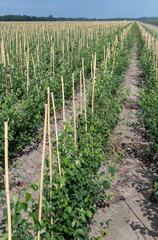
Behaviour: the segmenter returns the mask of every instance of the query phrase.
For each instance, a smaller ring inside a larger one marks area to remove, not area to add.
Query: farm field
[[[149,35],[156,37],[154,38],[158,38],[158,27],[150,24],[148,23],[142,23],[142,26],[151,34]]]
[[[143,21],[143,23],[149,24],[153,25],[158,26],[158,20],[145,20],[147,21]]]
[[[0,91],[1,113],[0,157],[1,185],[0,195],[1,199],[0,221],[0,233],[2,239],[30,239],[116,239],[116,236],[123,237],[116,227],[112,227],[113,232],[107,229],[117,214],[117,222],[122,208],[119,202],[114,216],[110,208],[106,210],[106,206],[110,205],[118,199],[118,194],[122,194],[122,199],[128,206],[128,200],[132,198],[133,192],[129,190],[135,186],[135,202],[140,198],[144,208],[140,210],[141,204],[137,204],[138,217],[132,221],[137,222],[140,216],[140,222],[144,222],[149,230],[141,235],[141,229],[143,225],[137,228],[137,237],[145,236],[149,239],[157,239],[156,210],[155,206],[157,189],[156,171],[154,161],[156,161],[157,133],[157,43],[140,24],[129,22],[118,22],[44,23],[0,23],[1,33],[1,53],[0,57],[1,79]],[[11,224],[9,224],[10,216],[7,210],[9,195],[4,195],[4,168],[6,177],[5,186],[9,190],[7,182],[7,163],[9,158],[10,172]],[[140,178],[137,182],[130,173],[137,167],[135,174],[143,174],[151,169],[149,178]],[[140,59],[141,75],[147,80],[145,85],[138,77],[139,71],[136,63],[138,55]],[[132,185],[129,177],[125,180],[130,186],[126,186],[124,194],[121,176],[126,174],[132,177]],[[149,219],[141,216],[147,205],[153,218]],[[99,207],[103,210],[93,227],[93,223]],[[128,231],[132,239],[139,239],[134,237],[134,227]],[[8,230],[5,234],[5,219],[8,215]],[[138,150],[142,153],[133,160],[133,155]],[[140,132],[133,134],[138,123]],[[125,218],[130,218],[126,211]],[[141,172],[144,163],[145,171]],[[150,199],[155,203],[149,204]],[[123,235],[125,230],[123,221]],[[149,149],[146,155],[145,148]],[[116,139],[114,136],[116,126]],[[127,168],[130,164],[131,171]],[[139,142],[139,148],[135,148]],[[151,182],[146,186],[147,181]],[[131,72],[126,72],[128,68]],[[122,188],[117,191],[117,187]]]
[[[43,102],[45,102],[47,97],[47,88],[50,87],[50,91],[54,93],[55,100],[57,109],[61,108],[62,104],[61,86],[61,75],[64,79],[65,99],[72,95],[72,73],[74,73],[75,89],[80,85],[80,71],[82,68],[82,57],[84,60],[84,75],[85,79],[89,77],[92,71],[95,51],[97,53],[96,60],[99,65],[104,59],[109,44],[109,56],[112,51],[112,43],[118,34],[122,33],[124,26],[120,23],[94,23],[49,23],[45,24],[41,23],[9,23],[1,23],[1,29],[2,33],[1,38],[1,96],[0,101],[2,110],[1,113],[1,121],[10,119],[10,125],[9,138],[12,142],[9,154],[13,156],[22,149],[24,145],[32,140],[32,134],[38,126],[41,120],[40,118],[44,112],[44,107]],[[0,157],[4,158],[3,151],[4,146],[2,143],[0,151]],[[3,138],[3,134],[1,134],[1,141]],[[3,128],[2,124],[1,133]]]

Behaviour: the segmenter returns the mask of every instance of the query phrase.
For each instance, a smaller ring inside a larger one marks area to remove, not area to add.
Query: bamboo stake
[[[93,74],[92,69],[93,69],[92,60],[91,61],[91,78],[93,78]]]
[[[104,74],[106,74],[107,68],[107,53],[106,56],[105,65]]]
[[[49,159],[50,175],[50,190],[51,188],[50,193],[50,201],[51,203],[52,188],[52,184],[51,186],[52,182],[52,159],[51,144],[51,138],[50,134],[51,136],[50,127],[50,89],[48,86],[47,92],[47,96],[48,100],[47,98],[48,104],[48,132],[49,148]],[[51,214],[51,224],[53,224],[53,218]]]
[[[50,173],[50,186],[52,183],[52,159],[51,144],[51,139],[50,124],[50,89],[48,86],[47,93],[48,111],[48,133],[49,147],[49,159]],[[52,190],[50,193],[50,202],[51,200],[51,196]]]
[[[29,86],[30,86],[29,79],[29,60],[27,60],[27,94],[28,96]]]
[[[57,122],[56,115],[55,106],[53,93],[51,93],[53,105],[54,114],[55,126],[56,139],[57,151],[57,159],[58,163],[59,175],[61,178],[61,170],[60,161],[59,154],[58,141],[58,137]],[[62,185],[61,186],[62,188]]]
[[[42,163],[41,166],[41,173],[40,188],[40,194],[39,209],[38,221],[41,223],[42,207],[42,201],[43,185],[43,180],[44,164],[45,153],[46,141],[46,137],[47,123],[47,119],[48,107],[46,103],[45,105],[45,115],[44,130],[43,145]],[[37,240],[40,240],[40,231],[39,229],[37,236]]]
[[[53,51],[51,46],[50,57],[50,71],[52,74],[52,58],[53,52],[52,54]]]
[[[82,70],[83,82],[84,96],[84,107],[85,121],[86,123],[85,128],[86,133],[87,131],[87,118],[86,103],[86,88],[85,84],[84,69],[84,60],[82,57]]]
[[[34,74],[36,81],[37,84],[36,70],[35,69],[34,59],[32,53],[31,54],[33,66]]]
[[[64,135],[65,133],[65,126],[66,122],[65,111],[65,100],[64,93],[64,89],[63,76],[61,76],[62,87],[62,91],[63,103],[63,121],[64,131]]]
[[[156,41],[156,81],[157,79],[157,39]]]
[[[68,34],[67,47],[67,62],[69,66],[69,31],[68,29]]]
[[[96,54],[95,52],[95,56],[94,67],[94,75],[93,80],[92,93],[92,116],[94,112],[94,94],[95,84],[95,80],[96,66]]]
[[[104,47],[104,63],[105,61],[105,45]]]
[[[72,69],[73,57],[73,44],[72,44],[71,57],[71,67]]]
[[[64,41],[63,39],[62,46],[63,58],[63,64],[64,62]]]
[[[4,123],[5,131],[5,186],[6,194],[7,202],[7,206],[8,222],[8,240],[11,240],[12,239],[11,226],[11,215],[10,200],[9,186],[9,182],[8,167],[8,122],[6,122]]]
[[[80,70],[80,114],[82,114],[82,72]]]
[[[5,53],[4,44],[3,37],[1,43],[1,48],[2,62],[4,65],[5,68],[6,66],[6,62]],[[6,71],[6,67],[4,71],[5,76],[5,80],[6,90],[6,97],[8,97],[7,83]],[[3,89],[3,85],[2,83],[2,87]]]
[[[53,62],[53,77],[55,77],[55,66],[54,53],[54,46],[53,44],[52,50]]]
[[[75,104],[75,100],[74,85],[74,73],[72,73],[72,86],[73,90],[72,88],[73,92],[73,107],[74,121],[74,133],[75,147],[75,152],[77,147],[76,140],[76,113]]]

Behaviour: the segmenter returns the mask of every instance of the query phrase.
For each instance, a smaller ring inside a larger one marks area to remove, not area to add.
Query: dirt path
[[[138,67],[137,46],[135,45],[132,54],[131,63],[123,84],[129,89],[129,99],[124,106],[121,114],[120,115],[120,121],[112,137],[112,144],[115,149],[115,152],[121,151],[126,148],[128,150],[128,154],[123,154],[122,158],[123,164],[119,161],[117,161],[116,166],[117,170],[115,180],[112,186],[112,190],[117,196],[111,199],[105,208],[100,208],[97,215],[94,216],[94,220],[98,221],[93,227],[90,237],[98,238],[101,229],[98,223],[109,219],[113,221],[110,225],[110,229],[107,230],[110,235],[104,239],[115,240],[158,240],[158,206],[156,198],[151,202],[150,197],[152,190],[152,181],[155,177],[154,174],[155,170],[153,165],[150,160],[150,153],[147,152],[147,149],[150,144],[149,139],[147,138],[145,129],[138,124],[137,112],[140,112],[139,105],[139,93],[141,82],[143,81],[140,77],[141,72]]]

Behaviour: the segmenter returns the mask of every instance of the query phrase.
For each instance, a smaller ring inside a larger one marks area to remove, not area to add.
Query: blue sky
[[[13,14],[36,16],[45,16],[52,15],[56,17],[62,16],[65,17],[83,17],[94,18],[92,17],[101,18],[125,17],[158,16],[158,0],[78,0],[80,1],[74,0],[0,0],[0,15]]]

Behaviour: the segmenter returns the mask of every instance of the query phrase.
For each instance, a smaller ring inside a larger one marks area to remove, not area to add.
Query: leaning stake
[[[46,138],[47,122],[47,117],[48,107],[46,103],[45,105],[45,117],[44,130],[43,145],[42,163],[41,166],[41,173],[40,188],[40,194],[39,209],[38,220],[41,224],[42,207],[42,201],[43,185],[43,181],[44,165],[45,152],[46,142]],[[37,240],[40,240],[40,230],[38,231]]]
[[[55,106],[53,93],[51,93],[53,105],[54,114],[55,126],[56,139],[57,153],[58,167],[59,171],[59,175],[61,178],[61,171],[60,160],[59,156],[58,141],[58,137],[57,122],[56,115]],[[62,185],[61,186],[62,188]]]
[[[52,188],[52,159],[51,144],[51,138],[50,133],[51,135],[50,130],[50,89],[48,86],[47,92],[47,96],[48,100],[47,98],[48,104],[48,132],[49,148],[49,160],[50,176],[50,189],[51,187],[50,194],[50,201],[51,203]],[[51,224],[53,224],[53,219],[51,215]]]

